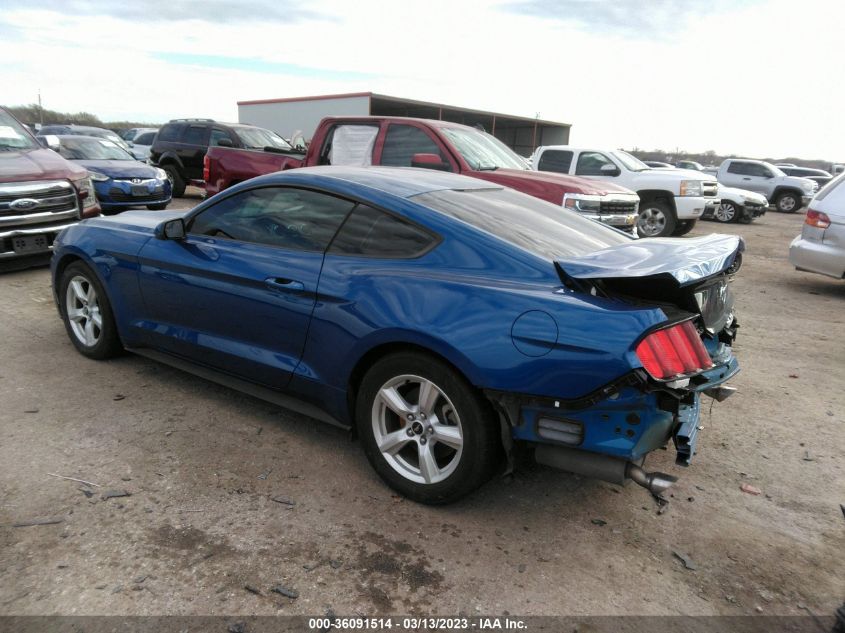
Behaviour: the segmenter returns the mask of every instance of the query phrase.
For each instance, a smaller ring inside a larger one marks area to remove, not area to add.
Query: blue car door
[[[203,209],[188,220],[185,240],[151,239],[140,252],[139,281],[146,314],[136,323],[149,346],[273,388],[285,388],[301,357],[315,301],[317,287],[326,247],[354,203],[318,192],[293,187],[268,186],[239,191]]]

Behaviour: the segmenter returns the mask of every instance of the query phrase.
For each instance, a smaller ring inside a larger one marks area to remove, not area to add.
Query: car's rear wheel
[[[644,237],[665,237],[670,236],[674,233],[677,223],[677,219],[674,212],[667,203],[661,200],[650,200],[641,202],[637,222],[637,231],[639,236]]]
[[[71,341],[82,354],[91,358],[100,360],[118,355],[122,349],[110,304],[103,288],[93,271],[83,262],[74,262],[67,267],[61,277],[59,292],[60,305],[62,318]]]
[[[738,213],[736,205],[732,202],[723,200],[714,214],[714,218],[717,222],[728,223],[736,221]]]
[[[489,479],[499,456],[498,428],[489,405],[464,378],[443,362],[421,353],[408,352],[387,356],[376,363],[367,373],[361,383],[356,404],[356,423],[365,453],[376,472],[389,486],[411,499],[425,504],[440,504],[452,502],[468,494]]]
[[[786,192],[779,195],[775,203],[777,210],[784,213],[794,213],[801,208],[801,200],[797,194],[793,192]]]
[[[183,196],[187,185],[175,165],[169,164],[162,167],[162,168],[166,173],[172,189],[172,196],[178,198]]]

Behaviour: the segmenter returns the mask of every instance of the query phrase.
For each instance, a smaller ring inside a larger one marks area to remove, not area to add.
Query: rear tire
[[[357,394],[356,423],[365,454],[378,475],[394,490],[417,502],[435,505],[453,502],[475,490],[490,478],[500,455],[499,429],[490,407],[480,394],[456,371],[441,361],[422,353],[404,352],[390,355],[378,361],[364,376]]]
[[[167,174],[168,180],[170,181],[172,190],[172,196],[176,198],[180,198],[184,195],[186,187],[185,179],[183,179],[176,166],[172,164],[168,164],[161,167]]]
[[[677,223],[677,218],[674,211],[670,208],[668,204],[662,200],[650,200],[641,202],[637,222],[637,232],[640,237],[666,237],[670,236],[674,233]]]
[[[123,349],[117,331],[111,306],[104,289],[93,270],[83,262],[78,261],[69,265],[62,274],[59,287],[59,301],[61,316],[71,341],[80,353],[92,359],[101,360],[119,355]]]
[[[779,195],[775,203],[775,206],[778,211],[784,213],[795,213],[801,208],[802,204],[801,198],[795,192],[784,192]]]

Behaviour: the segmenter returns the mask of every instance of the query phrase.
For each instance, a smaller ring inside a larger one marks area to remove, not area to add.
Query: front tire
[[[670,236],[674,233],[677,223],[677,219],[675,213],[666,202],[659,200],[648,200],[650,201],[641,202],[637,222],[637,232],[640,237],[666,237]]]
[[[357,398],[356,425],[365,453],[376,472],[394,490],[415,501],[432,505],[450,503],[470,493],[489,479],[499,458],[498,428],[489,405],[463,377],[443,362],[421,353],[404,352],[387,356],[376,363],[362,379]]]
[[[786,213],[794,213],[800,209],[802,204],[801,198],[795,192],[785,192],[779,195],[775,203],[776,208],[779,212]]]
[[[723,200],[718,208],[715,212],[713,217],[717,222],[726,223],[736,222],[739,215],[739,210],[733,202]]]
[[[61,316],[71,341],[80,353],[92,359],[102,360],[116,356],[123,350],[117,331],[112,310],[106,294],[95,274],[88,265],[78,261],[69,265],[62,274],[59,290]]]
[[[691,231],[696,226],[697,220],[686,220],[684,221],[679,221],[675,230],[672,236],[681,236],[685,235]]]
[[[183,179],[176,166],[172,164],[163,165],[162,169],[166,172],[168,180],[170,181],[172,190],[172,197],[177,198],[183,197],[186,187],[185,179]]]

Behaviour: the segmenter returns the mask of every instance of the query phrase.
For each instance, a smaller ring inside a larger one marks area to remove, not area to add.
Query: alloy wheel
[[[714,214],[716,221],[727,223],[732,221],[736,215],[736,207],[731,203],[722,202]]]
[[[661,234],[665,228],[667,219],[665,214],[661,209],[653,207],[646,207],[641,210],[638,218],[637,227],[640,234],[648,237],[652,237]]]
[[[379,451],[390,466],[403,477],[416,483],[435,484],[448,478],[458,466],[462,455],[464,438],[460,418],[454,406],[443,390],[428,379],[412,375],[401,375],[391,379],[379,389],[372,408],[372,425],[375,441]]]
[[[102,336],[103,319],[97,294],[93,284],[85,277],[76,274],[70,281],[67,287],[65,299],[65,307],[68,320],[71,330],[78,341],[87,347],[95,347]]]

